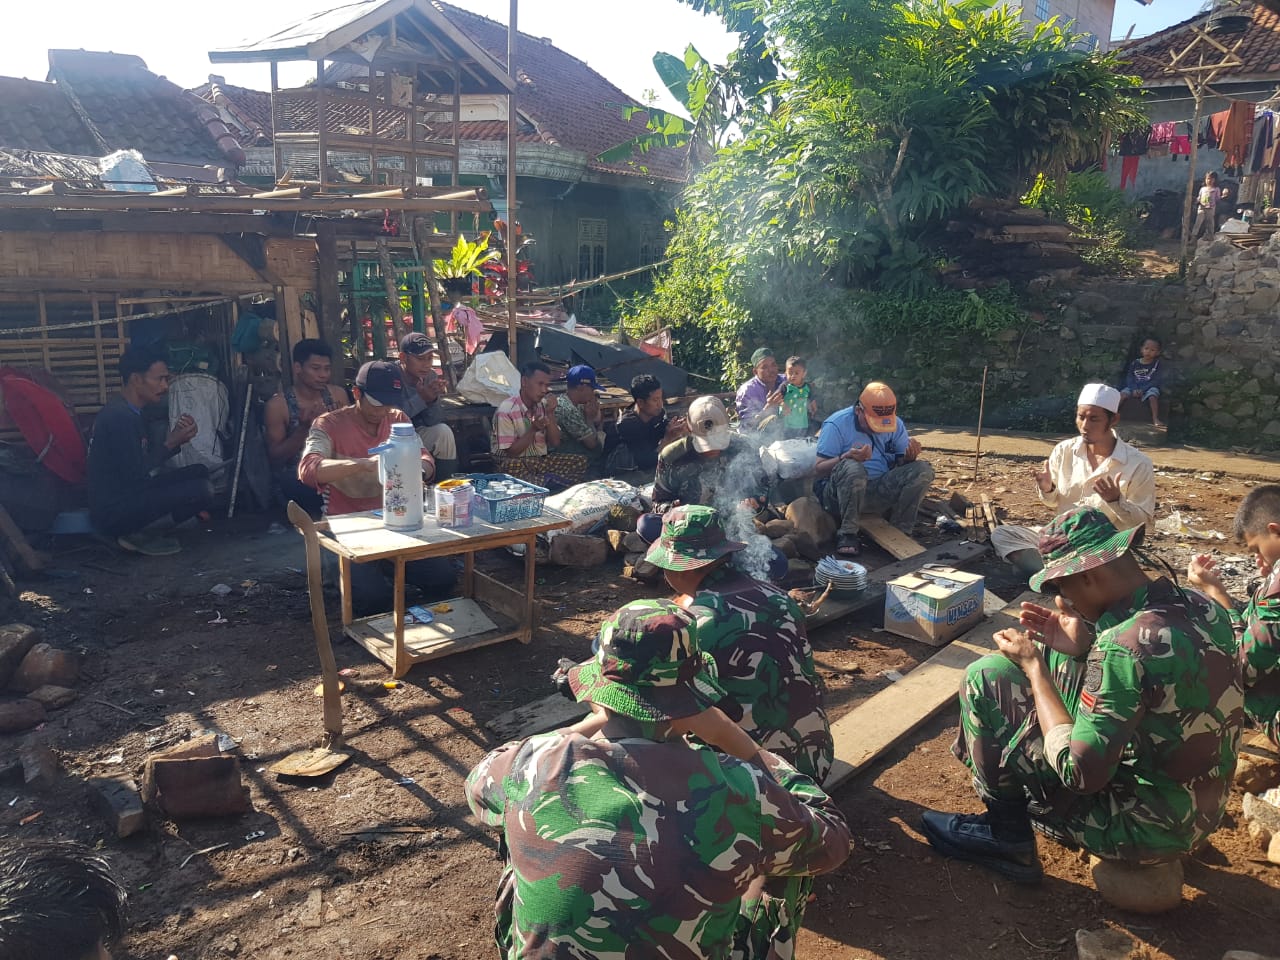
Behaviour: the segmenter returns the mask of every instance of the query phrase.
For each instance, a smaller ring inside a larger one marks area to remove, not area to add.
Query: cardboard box
[[[984,580],[982,576],[947,567],[932,566],[887,582],[884,618],[884,628],[890,632],[935,646],[943,646],[978,623],[983,618],[984,596]]]

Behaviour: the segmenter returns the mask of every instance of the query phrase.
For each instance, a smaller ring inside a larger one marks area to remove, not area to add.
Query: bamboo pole
[[[977,434],[975,450],[975,458],[974,481],[978,479],[985,405],[985,395],[989,366],[984,364],[980,396],[980,405],[977,428]]]
[[[507,154],[507,237],[506,251],[508,318],[508,354],[513,366],[519,367],[517,305],[518,269],[515,256],[517,241],[516,233],[517,203],[516,149],[517,139],[517,100],[515,92],[518,82],[515,62],[518,44],[518,0],[510,0],[509,13],[507,64],[508,74],[512,81],[512,92],[508,95]]]
[[[457,379],[453,369],[449,343],[447,338],[434,271],[433,261],[427,240],[429,221],[424,218],[417,218],[413,224],[414,239],[423,270],[423,281],[427,291],[433,330],[436,338],[442,373],[450,390],[456,390]]]

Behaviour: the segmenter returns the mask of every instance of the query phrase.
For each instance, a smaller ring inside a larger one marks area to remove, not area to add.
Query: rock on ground
[[[1137,942],[1131,936],[1123,931],[1105,928],[1100,930],[1076,930],[1076,943],[1079,960],[1128,960]]]
[[[0,689],[7,687],[11,679],[22,661],[39,639],[39,633],[34,627],[17,623],[0,626]]]
[[[29,699],[18,699],[0,702],[0,733],[9,733],[18,732],[32,728],[47,720],[47,712],[41,704]]]
[[[1148,865],[1139,865],[1090,857],[1091,876],[1100,895],[1111,905],[1128,911],[1148,914],[1165,912],[1178,906],[1182,901],[1183,868],[1180,861]]]
[[[28,652],[9,681],[10,688],[25,693],[46,685],[54,685],[64,687],[74,687],[79,680],[79,660],[74,653],[54,647],[46,643],[36,643]]]
[[[836,521],[823,508],[815,497],[808,496],[797,499],[787,506],[786,519],[792,523],[797,534],[806,535],[816,544],[821,545],[833,541],[836,531]]]

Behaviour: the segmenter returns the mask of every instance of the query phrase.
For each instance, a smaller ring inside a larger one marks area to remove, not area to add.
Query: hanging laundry
[[[1189,161],[1191,152],[1191,137],[1188,135],[1176,135],[1170,143],[1169,149],[1173,162],[1176,162],[1179,156],[1185,156]]]
[[[1147,127],[1146,129],[1132,131],[1122,135],[1119,142],[1119,156],[1124,157],[1135,157],[1147,155],[1151,128]]]
[[[1241,167],[1245,162],[1252,146],[1253,104],[1248,101],[1234,100],[1219,130],[1217,123],[1214,127],[1218,142],[1218,147],[1224,155],[1224,165],[1230,167]],[[1216,114],[1210,119],[1215,121],[1222,114]]]
[[[1217,148],[1220,142],[1220,132],[1225,129],[1226,122],[1229,111],[1221,111],[1220,113],[1214,114],[1205,119],[1202,129],[1198,133],[1198,146],[1203,147]]]
[[[1120,189],[1124,190],[1127,185],[1133,185],[1136,189],[1136,180],[1140,157],[1135,155],[1122,155],[1122,163],[1120,185]]]
[[[1153,146],[1170,143],[1176,135],[1177,121],[1167,121],[1152,124],[1149,141],[1150,146]]]
[[[1251,154],[1250,171],[1256,173],[1266,168],[1267,153],[1274,147],[1274,114],[1269,110],[1256,117],[1254,122],[1255,130]]]

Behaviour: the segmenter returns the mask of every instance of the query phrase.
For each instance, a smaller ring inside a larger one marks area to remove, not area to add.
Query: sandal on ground
[[[851,539],[842,539],[838,542],[835,553],[837,557],[848,558],[857,558],[860,554],[860,542],[856,537]]]

